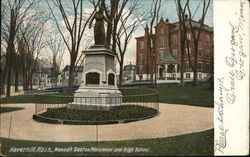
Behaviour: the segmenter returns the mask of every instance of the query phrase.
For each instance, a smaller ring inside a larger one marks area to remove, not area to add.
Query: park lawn
[[[159,102],[162,103],[168,103],[179,104],[196,106],[207,107],[213,107],[213,90],[199,86],[195,87],[191,86],[183,86],[185,87],[177,86],[160,86],[155,89],[159,91]],[[1,103],[35,103],[36,101],[35,95],[20,95],[18,96],[14,96],[0,99]],[[69,98],[62,98],[61,103],[65,101],[70,101]],[[60,96],[67,94],[69,93],[67,93],[59,93]],[[68,94],[73,97],[73,92]],[[53,100],[54,99],[49,99],[51,100]]]
[[[0,113],[10,112],[19,110],[23,110],[25,108],[19,107],[0,107]]]
[[[13,140],[9,140],[5,138],[0,138],[2,145],[2,150],[5,154],[9,151],[10,147],[43,147],[48,148],[50,147],[53,151],[56,147],[63,148],[73,147],[83,148],[81,147],[90,148],[94,147],[97,148],[145,148],[150,150],[147,152],[140,152],[140,153],[132,151],[131,153],[125,152],[88,152],[74,153],[76,152],[60,153],[56,152],[50,153],[29,153],[29,155],[26,153],[7,153],[8,156],[27,156],[25,157],[32,156],[64,156],[102,156],[213,156],[213,129],[206,131],[171,137],[152,139],[138,140],[118,141],[98,142],[45,142],[35,141]]]
[[[23,95],[13,96],[2,98],[0,98],[0,103],[2,104],[6,104],[21,103],[36,103],[39,98],[37,98],[35,94],[27,94]],[[61,93],[51,94],[52,96],[54,95],[63,96],[61,97],[66,96],[73,96],[73,92],[69,92],[65,93]],[[48,100],[56,101],[50,96],[45,96],[49,98]],[[65,98],[63,99],[67,99],[69,98]]]
[[[199,86],[195,87],[191,86],[183,86],[185,87],[177,86],[171,86],[167,87],[161,86],[163,87],[157,87],[157,89],[159,92],[159,102],[164,103],[168,103],[179,104],[196,106],[207,107],[213,107],[213,90]]]

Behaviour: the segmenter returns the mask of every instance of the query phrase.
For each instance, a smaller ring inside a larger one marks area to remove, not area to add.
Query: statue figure
[[[104,11],[104,10],[103,6],[99,6],[99,11],[97,11],[93,17],[90,22],[89,28],[91,28],[92,23],[95,18],[96,22],[94,28],[94,35],[95,45],[102,45],[106,46],[106,41],[104,25],[104,20],[108,22],[110,21],[105,17],[103,13]]]

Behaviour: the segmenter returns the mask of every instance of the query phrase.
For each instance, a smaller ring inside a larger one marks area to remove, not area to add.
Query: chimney
[[[160,22],[164,22],[163,17],[161,17]]]
[[[148,35],[149,31],[148,24],[146,24],[145,31],[145,35]]]

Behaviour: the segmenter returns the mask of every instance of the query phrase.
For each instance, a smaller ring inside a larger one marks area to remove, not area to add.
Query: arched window
[[[89,84],[99,84],[100,80],[100,74],[96,72],[89,72],[91,73],[87,73],[86,76],[86,85]]]
[[[111,73],[109,74],[108,75],[108,85],[115,85],[115,75]]]

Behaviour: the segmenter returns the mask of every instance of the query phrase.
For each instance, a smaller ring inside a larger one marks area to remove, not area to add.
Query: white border
[[[245,155],[249,154],[249,17],[249,0],[214,0],[214,39],[215,45],[214,49],[215,67],[214,106],[214,126],[215,130],[214,141],[214,155]],[[243,52],[240,51],[243,46]],[[242,44],[239,42],[242,41]]]

